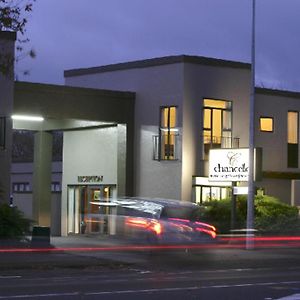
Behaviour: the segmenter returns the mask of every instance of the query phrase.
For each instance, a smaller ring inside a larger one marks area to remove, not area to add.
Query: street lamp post
[[[253,241],[251,238],[253,232],[254,226],[254,143],[255,125],[254,120],[255,98],[255,8],[256,0],[252,0],[252,28],[251,51],[251,86],[249,106],[249,172],[248,187],[247,210],[247,230],[246,249],[252,249],[254,245],[253,246]]]

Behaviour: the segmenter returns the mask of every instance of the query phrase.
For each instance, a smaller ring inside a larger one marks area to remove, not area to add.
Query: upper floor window
[[[274,127],[273,122],[273,118],[271,117],[260,117],[260,131],[265,132],[273,132],[274,130],[273,125]]]
[[[160,108],[160,117],[159,136],[154,137],[154,159],[161,160],[174,160],[178,159],[177,148],[178,133],[177,122],[177,106],[164,106]]]
[[[287,117],[287,141],[288,145],[287,152],[287,164],[289,168],[298,168],[298,152],[299,145],[298,147],[299,141],[299,137],[298,139],[299,133],[299,124],[298,126],[299,118],[299,113],[295,111],[289,111]]]
[[[210,99],[203,99],[203,132],[204,154],[204,159],[208,159],[209,149],[214,148],[232,148],[232,103],[229,101]]]

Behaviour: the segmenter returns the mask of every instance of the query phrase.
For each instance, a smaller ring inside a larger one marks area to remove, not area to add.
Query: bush
[[[28,219],[24,217],[23,213],[15,207],[11,207],[7,204],[0,204],[0,239],[21,239],[25,234],[29,232],[31,224],[31,220]]]
[[[300,224],[298,208],[286,204],[273,197],[267,196],[256,196],[254,203],[254,226],[259,232],[273,234],[289,233],[291,234],[300,232]],[[230,232],[231,226],[231,199],[225,199],[227,200],[212,201],[205,203],[201,219],[216,226],[219,233],[226,233]],[[236,201],[236,217],[235,228],[241,229],[246,227],[247,207],[247,198],[244,196],[239,196]]]
[[[297,207],[294,207],[281,202],[277,199],[272,197],[267,196],[261,197],[262,196],[255,198],[255,228],[262,232],[265,232],[273,234],[280,233],[295,233],[299,231],[300,227],[299,216],[299,212]]]
[[[231,227],[231,199],[226,199],[222,200],[215,200],[206,202],[204,207],[204,211],[201,217],[203,221],[207,222],[214,225],[219,233],[226,233],[230,231]],[[246,200],[238,198],[236,202],[236,228],[244,228],[246,223],[246,217],[245,219],[247,209]]]

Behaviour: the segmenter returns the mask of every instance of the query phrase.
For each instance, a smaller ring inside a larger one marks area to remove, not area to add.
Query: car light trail
[[[283,237],[277,236],[272,236],[270,237],[221,237],[220,240],[223,241],[245,241],[248,239],[255,241],[293,241],[300,241],[300,236],[281,236]]]
[[[126,245],[108,246],[96,247],[92,246],[82,247],[56,247],[16,248],[0,248],[0,253],[46,253],[69,252],[108,252],[113,251],[117,252],[128,251],[145,251],[149,250],[153,251],[160,250],[200,249],[224,249],[245,248],[245,244],[248,238],[244,237],[223,237],[218,239],[218,242],[214,243],[200,244],[184,244],[174,245],[170,244],[160,245]],[[300,236],[291,236],[289,237],[251,237],[251,240],[254,241],[254,247],[257,248],[300,247]]]

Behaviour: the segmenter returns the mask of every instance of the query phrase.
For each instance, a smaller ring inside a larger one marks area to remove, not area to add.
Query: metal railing
[[[158,161],[163,160],[179,160],[178,145],[179,134],[177,133],[171,133],[169,134],[165,134],[157,135],[153,136],[153,159]]]
[[[203,136],[203,144],[205,145],[209,145],[210,150],[211,149],[216,148],[239,148],[239,138],[226,137],[222,136]]]
[[[212,136],[214,137],[208,136],[203,136],[203,158],[204,160],[208,160],[209,152],[210,149],[224,149],[239,148],[239,138],[226,137],[222,136]]]

